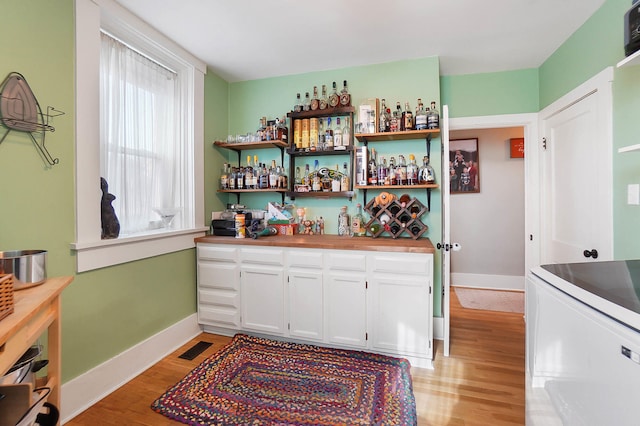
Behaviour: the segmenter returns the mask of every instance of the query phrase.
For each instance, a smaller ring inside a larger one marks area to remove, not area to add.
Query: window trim
[[[75,161],[76,211],[76,241],[69,246],[76,252],[77,272],[82,272],[169,253],[195,247],[194,238],[203,235],[208,228],[204,225],[204,162],[202,153],[204,149],[204,77],[206,65],[160,33],[111,0],[77,0],[75,4],[76,10],[75,26],[76,34],[76,156]],[[141,236],[127,237],[110,240],[101,240],[101,234],[99,173],[99,80],[100,28],[115,32],[126,39],[134,40],[143,53],[154,52],[151,56],[171,52],[194,70],[188,79],[193,88],[189,101],[193,104],[193,112],[191,132],[194,140],[194,199],[195,225],[193,229],[159,232]]]

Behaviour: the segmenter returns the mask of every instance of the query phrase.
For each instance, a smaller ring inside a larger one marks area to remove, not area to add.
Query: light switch
[[[627,200],[627,204],[630,205],[640,205],[640,184],[629,184],[628,187]]]

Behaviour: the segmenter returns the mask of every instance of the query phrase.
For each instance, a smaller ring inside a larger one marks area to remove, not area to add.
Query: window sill
[[[70,248],[76,252],[77,269],[78,273],[152,257],[179,251],[195,247],[194,239],[204,235],[208,228],[203,227],[185,230],[180,230],[136,236],[105,240],[72,243]]]

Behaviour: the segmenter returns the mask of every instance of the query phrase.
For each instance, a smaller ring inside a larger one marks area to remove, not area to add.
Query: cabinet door
[[[326,289],[325,310],[327,318],[327,338],[329,342],[356,347],[366,347],[366,280],[364,274],[341,272],[329,272],[324,280]]]
[[[428,277],[424,276],[400,275],[377,275],[369,280],[369,289],[371,297],[371,323],[372,348],[397,353],[431,358],[432,354],[430,325],[431,311],[429,301],[431,297]]]
[[[242,316],[241,321],[244,329],[280,335],[284,334],[285,328],[284,313],[285,315],[283,268],[277,267],[242,264],[241,269],[241,290],[242,294],[241,305]]]
[[[322,270],[315,270],[291,269],[289,272],[288,283],[289,305],[289,332],[290,336],[311,340],[321,341],[323,338],[323,291]]]

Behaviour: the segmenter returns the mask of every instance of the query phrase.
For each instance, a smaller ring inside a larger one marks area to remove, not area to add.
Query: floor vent
[[[212,345],[210,342],[200,341],[192,347],[179,356],[179,358],[188,360],[192,360]]]

